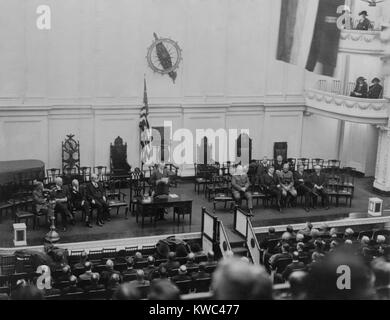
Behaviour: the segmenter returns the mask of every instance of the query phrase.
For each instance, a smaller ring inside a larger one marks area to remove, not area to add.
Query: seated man
[[[150,179],[150,183],[152,188],[152,196],[155,197],[160,198],[164,198],[168,196],[169,194],[169,173],[167,169],[165,169],[164,163],[160,163],[156,165],[156,168],[151,175]],[[160,209],[160,220],[164,220],[164,213],[167,211],[163,209]]]
[[[37,215],[38,214],[42,212],[42,213],[47,215],[49,220],[50,220],[50,218],[54,216],[54,203],[50,203],[48,199],[45,197],[44,192],[44,186],[42,182],[38,181],[35,186],[34,190],[33,191],[33,197],[36,210]]]
[[[274,164],[275,173],[278,175],[280,175],[283,170],[283,167],[285,163],[285,161],[284,161],[282,156],[280,155],[278,155],[276,159],[276,162]]]
[[[63,182],[62,178],[58,177],[55,180],[55,186],[52,190],[51,193],[51,197],[56,200],[55,201],[55,205],[54,209],[56,213],[57,212],[60,213],[61,217],[62,227],[63,225],[63,231],[66,231],[67,223],[68,218],[74,226],[75,220],[68,207],[68,199],[69,195],[67,190],[63,187]]]
[[[169,194],[169,174],[168,170],[164,168],[164,163],[161,163],[157,164],[155,169],[152,173],[150,179],[150,183],[152,187],[154,197],[155,196],[163,195],[165,194]]]
[[[109,207],[105,195],[103,187],[98,180],[98,176],[95,174],[91,174],[91,182],[87,184],[87,197],[92,207],[93,208],[97,208],[97,225],[101,226],[105,222],[103,220],[110,221]]]
[[[90,228],[92,228],[91,222],[92,220],[92,212],[90,209],[90,205],[87,199],[86,193],[85,190],[80,190],[80,188],[79,183],[77,179],[72,180],[72,187],[70,193],[70,197],[71,203],[74,209],[83,211],[86,218],[86,226]]]
[[[329,199],[328,194],[326,190],[326,186],[328,182],[327,176],[323,173],[321,171],[321,166],[317,165],[314,168],[315,172],[311,175],[310,181],[313,187],[312,191],[314,196],[313,201],[314,208],[316,206],[317,202],[318,196],[321,196],[323,204],[324,204],[326,210],[330,209],[329,208]]]
[[[281,186],[282,194],[282,196],[285,201],[285,205],[287,205],[291,202],[295,201],[297,196],[297,192],[294,187],[294,183],[293,174],[289,169],[289,165],[290,164],[286,163],[283,165],[283,169],[279,176],[279,182]]]
[[[243,168],[240,164],[239,166],[237,166],[235,174],[232,177],[231,186],[232,184],[232,193],[234,198],[236,202],[240,202],[241,201],[241,197],[245,197],[247,199],[249,212],[250,215],[253,216],[252,210],[253,208],[252,198],[252,194],[248,190],[250,185],[248,176],[247,175],[243,170]]]
[[[309,186],[308,185],[310,182],[309,176],[304,171],[304,166],[301,164],[299,164],[297,170],[294,174],[294,182],[296,190],[298,195],[303,195],[305,200],[304,207],[304,208],[308,213],[310,210],[310,202],[311,190]]]
[[[178,271],[178,275],[173,276],[171,279],[172,282],[176,282],[183,281],[191,280],[191,278],[187,273],[187,267],[185,265],[181,265]]]
[[[278,178],[275,173],[275,168],[272,166],[268,168],[268,173],[263,176],[262,181],[262,186],[265,194],[269,196],[276,197],[278,210],[281,212],[282,211],[281,206],[280,199],[281,201],[281,190]]]
[[[257,167],[255,183],[257,184],[261,184],[262,176],[268,172],[269,165],[268,160],[266,156],[264,156]]]

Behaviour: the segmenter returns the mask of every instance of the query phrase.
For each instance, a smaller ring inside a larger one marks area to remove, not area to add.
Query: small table
[[[150,198],[150,201],[140,200],[137,205],[136,216],[136,221],[138,224],[138,217],[140,214],[142,219],[141,223],[142,229],[144,226],[144,220],[146,213],[151,212],[158,214],[158,209],[174,208],[175,209],[184,210],[185,213],[175,212],[177,211],[173,210],[173,217],[175,222],[176,213],[178,216],[177,223],[179,226],[180,220],[180,215],[189,214],[190,216],[190,225],[192,222],[192,204],[193,200],[185,195],[179,195],[171,194],[165,198]]]

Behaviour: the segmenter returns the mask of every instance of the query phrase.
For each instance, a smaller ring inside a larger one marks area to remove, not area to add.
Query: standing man
[[[326,210],[330,209],[329,208],[329,199],[328,194],[326,190],[326,188],[328,181],[327,177],[321,170],[321,166],[317,165],[314,168],[315,172],[312,175],[310,180],[313,187],[312,191],[314,195],[314,208],[316,205],[318,200],[318,196],[321,196],[323,204],[324,204]]]
[[[92,223],[91,225],[92,217],[92,213],[90,209],[90,205],[87,199],[85,189],[81,190],[79,185],[79,181],[75,178],[72,182],[72,187],[70,193],[71,202],[73,207],[77,210],[82,210],[86,218],[86,226],[90,228],[92,228]]]
[[[72,225],[75,225],[75,220],[68,207],[68,202],[69,196],[68,191],[64,188],[63,187],[63,181],[61,177],[57,177],[55,180],[55,187],[52,189],[51,194],[51,198],[55,200],[55,204],[54,211],[60,213],[61,217],[61,224],[62,222],[63,231],[66,231],[67,225],[67,220],[69,219],[70,220]]]
[[[156,165],[156,169],[152,172],[150,179],[150,183],[152,187],[155,196],[156,195],[169,194],[169,173],[167,169],[165,167],[164,163],[160,163]]]
[[[293,174],[289,169],[289,165],[290,164],[286,163],[283,165],[283,169],[279,177],[279,184],[281,185],[282,195],[283,199],[285,200],[285,204],[286,206],[292,202],[295,202],[295,200],[297,196],[297,192],[294,187],[294,183]]]
[[[108,204],[105,196],[104,189],[102,185],[98,180],[98,176],[95,174],[91,174],[91,182],[87,184],[87,196],[89,200],[92,207],[97,209],[97,225],[100,226],[104,224],[104,220],[110,221],[110,216]]]
[[[304,171],[304,167],[301,163],[298,167],[297,170],[294,174],[294,182],[296,190],[298,195],[303,195],[305,200],[304,207],[305,211],[308,212],[310,211],[310,201],[311,189],[307,186],[310,181],[309,176]]]
[[[249,191],[249,188],[250,184],[249,179],[247,175],[244,171],[242,166],[240,165],[238,166],[237,166],[235,174],[232,177],[232,182],[231,180],[233,198],[235,199],[236,203],[240,201],[242,197],[246,198],[248,203],[249,215],[253,216],[253,211],[252,213],[253,208],[252,195]]]
[[[276,197],[278,210],[282,213],[281,202],[281,187],[279,183],[279,180],[275,173],[275,168],[272,166],[268,168],[268,172],[263,176],[262,181],[262,186],[264,190],[265,194],[274,197]]]

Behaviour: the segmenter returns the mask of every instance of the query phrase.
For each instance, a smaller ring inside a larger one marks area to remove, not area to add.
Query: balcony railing
[[[365,54],[375,55],[379,55],[383,54],[383,45],[380,39],[381,32],[378,30],[370,30],[366,31],[349,29],[345,29],[341,31],[339,48],[340,52],[352,53]]]
[[[353,91],[355,87],[355,83],[354,82],[342,83],[342,81],[338,80],[334,80],[330,81],[326,80],[318,80],[317,84],[315,89],[322,91],[328,92],[333,94],[349,96],[352,91]],[[383,86],[383,79],[381,82]]]

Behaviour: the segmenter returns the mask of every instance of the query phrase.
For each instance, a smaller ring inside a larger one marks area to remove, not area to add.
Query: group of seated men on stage
[[[97,209],[96,220],[96,225],[102,227],[106,221],[110,221],[110,216],[108,200],[105,195],[105,190],[103,185],[99,180],[98,175],[92,174],[89,182],[81,186],[76,178],[72,181],[71,186],[64,186],[62,177],[55,178],[55,186],[51,189],[45,189],[42,182],[36,182],[33,194],[34,201],[36,209],[36,213],[46,213],[49,219],[54,216],[55,212],[60,214],[61,218],[62,230],[66,231],[68,222],[75,225],[74,211],[78,210],[82,211],[85,218],[86,227],[92,228],[93,213],[93,209]],[[165,167],[164,163],[156,164],[150,178],[150,195],[154,197],[166,197],[169,193],[169,179],[170,173]],[[165,211],[161,210],[160,219],[163,220]]]
[[[35,183],[33,194],[34,201],[37,213],[41,212],[47,215],[49,219],[54,216],[55,211],[61,215],[62,230],[66,231],[68,222],[74,225],[75,223],[74,210],[81,210],[86,218],[85,219],[86,226],[92,228],[93,213],[93,209],[97,209],[96,222],[98,226],[102,227],[105,222],[110,221],[110,217],[109,208],[103,185],[96,174],[91,174],[91,180],[85,186],[81,187],[78,180],[74,179],[69,187],[63,185],[63,180],[60,176],[55,179],[55,186],[51,189],[45,189],[43,183],[39,181]]]
[[[265,195],[275,198],[278,210],[282,213],[282,207],[295,206],[298,194],[304,196],[304,209],[309,213],[311,202],[316,209],[318,197],[320,197],[326,210],[329,210],[329,199],[326,188],[328,181],[326,174],[323,173],[320,165],[314,166],[314,173],[310,174],[304,171],[304,166],[298,163],[297,171],[293,173],[290,169],[289,163],[285,162],[281,156],[278,156],[276,161],[273,166],[268,166],[268,160],[264,158],[249,178],[246,171],[241,165],[237,166],[235,173],[232,176],[232,194],[236,202],[240,202],[242,198],[246,198],[248,203],[249,214],[253,216],[253,207],[252,192],[250,192],[250,186],[258,186]]]

